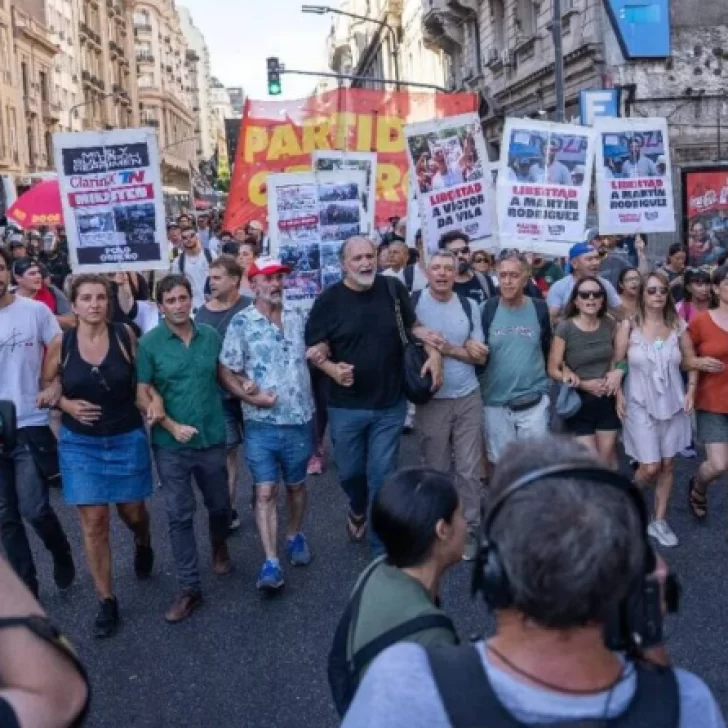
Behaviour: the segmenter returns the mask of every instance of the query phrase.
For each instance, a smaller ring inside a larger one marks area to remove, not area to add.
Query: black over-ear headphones
[[[513,593],[498,550],[498,545],[492,539],[491,533],[493,524],[506,502],[516,493],[535,482],[554,477],[580,479],[617,488],[629,497],[639,515],[645,550],[645,562],[642,578],[633,588],[613,621],[608,627],[607,643],[615,649],[643,648],[662,641],[661,595],[659,585],[652,579],[647,579],[655,571],[657,564],[655,553],[648,540],[647,531],[649,520],[648,513],[642,494],[632,482],[618,473],[601,467],[567,462],[538,469],[525,474],[506,487],[488,507],[483,520],[483,535],[473,572],[472,593],[482,593],[487,604],[493,609],[506,609],[513,605]],[[668,578],[667,598],[669,611],[677,611],[679,588],[675,577],[671,574]]]

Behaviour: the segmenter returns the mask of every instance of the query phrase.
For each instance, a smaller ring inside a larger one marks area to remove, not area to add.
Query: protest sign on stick
[[[600,234],[632,235],[642,233],[672,232],[676,229],[667,121],[661,118],[625,118],[615,119],[597,118],[594,127],[598,134],[596,170],[599,228]]]
[[[309,306],[321,291],[341,279],[339,252],[344,241],[351,237],[365,233],[365,216],[364,203],[368,194],[367,173],[357,170],[344,170],[335,172],[310,172],[271,174],[268,181],[268,216],[271,254],[279,257],[292,271],[286,282],[286,299]]]
[[[88,272],[139,271],[169,268],[169,257],[156,136],[151,128],[65,133],[56,133],[53,138],[54,154],[71,265],[74,273]]]
[[[580,126],[522,119],[508,118],[505,124],[497,186],[497,209],[501,245],[513,245],[524,249],[553,254],[563,254],[570,244],[584,240],[591,178],[593,167],[595,132]]]
[[[494,223],[492,205],[493,188],[488,170],[488,160],[479,120],[477,114],[464,114],[459,116],[406,125],[405,133],[410,164],[410,174],[416,184],[418,206],[425,247],[428,254],[437,249],[439,240],[445,233],[457,230],[467,234],[475,247],[487,247],[486,242],[494,235]]]

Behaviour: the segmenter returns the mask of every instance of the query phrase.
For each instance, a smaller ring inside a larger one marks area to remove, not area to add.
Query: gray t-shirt
[[[17,296],[11,304],[0,309],[0,400],[9,400],[15,403],[18,428],[48,425],[49,411],[36,408],[35,401],[41,385],[42,366],[45,349],[55,337],[62,333],[54,315],[45,304],[28,298]]]
[[[383,652],[372,664],[365,676],[345,717],[341,728],[452,728],[432,677],[425,650],[419,645],[401,643]],[[527,724],[547,724],[567,720],[603,719],[606,709],[608,718],[616,717],[628,707],[636,687],[634,671],[626,670],[626,678],[609,691],[583,696],[560,694],[521,682],[490,664],[481,641],[478,645],[484,666],[497,697],[516,719]],[[677,668],[676,673],[680,696],[680,728],[725,728],[725,723],[717,702],[704,682],[694,674]],[[488,726],[487,716],[483,716],[483,725]]]
[[[200,308],[195,315],[195,322],[198,324],[206,324],[216,329],[222,340],[224,340],[227,329],[230,322],[235,315],[252,303],[252,299],[246,296],[241,296],[235,304],[228,309],[221,311],[213,311],[209,309],[207,304]]]
[[[622,271],[633,267],[628,258],[626,251],[615,249],[609,251],[601,263],[600,268],[601,277],[607,280],[613,285],[616,291]]]
[[[446,303],[435,300],[427,288],[421,292],[416,308],[417,320],[425,326],[441,333],[450,345],[462,347],[469,338],[482,343],[484,339],[480,314],[476,303],[470,299],[465,299],[471,307],[472,330],[460,298],[454,293]],[[433,397],[440,399],[452,399],[466,396],[478,388],[478,382],[474,366],[451,357],[443,357],[443,370],[444,382],[442,387]]]
[[[549,383],[541,345],[541,331],[535,306],[531,298],[525,298],[524,302],[518,309],[510,308],[501,301],[497,309],[489,330],[489,352],[488,363],[485,373],[481,378],[483,401],[486,406],[502,406],[515,398],[531,394],[548,392]]]
[[[594,331],[583,331],[575,324],[573,319],[568,319],[560,322],[555,329],[555,335],[565,341],[564,362],[581,380],[600,379],[605,376],[609,369],[613,355],[613,341],[616,322],[608,315],[599,320],[599,327]]]
[[[570,297],[577,279],[572,275],[568,275],[563,278],[552,285],[548,292],[546,300],[547,304],[550,309],[555,308],[560,309],[562,313]],[[621,306],[621,300],[614,286],[607,280],[600,276],[599,279],[606,290],[608,307],[615,308]]]

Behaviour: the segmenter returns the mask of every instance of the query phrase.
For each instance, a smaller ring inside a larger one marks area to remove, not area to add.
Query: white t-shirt
[[[159,310],[155,303],[148,301],[137,301],[137,314],[133,321],[140,328],[143,335],[159,324]]]
[[[425,289],[428,285],[427,277],[422,269],[419,265],[413,265],[413,283],[411,293]],[[383,271],[382,275],[398,278],[402,283],[406,285],[405,272],[406,267],[397,272],[390,268]]]
[[[40,410],[34,405],[41,386],[42,366],[45,349],[55,337],[61,334],[61,329],[50,309],[45,304],[26,298],[17,296],[10,305],[0,309],[0,400],[9,400],[15,403],[18,428],[47,425],[49,421],[49,410]]]
[[[209,273],[209,265],[205,254],[202,249],[197,256],[191,256],[188,254],[184,253],[185,260],[184,273],[185,277],[189,280],[192,288],[193,308],[195,310],[201,307],[205,304],[205,286]],[[183,253],[174,260],[172,267],[172,273],[180,274],[180,263]]]

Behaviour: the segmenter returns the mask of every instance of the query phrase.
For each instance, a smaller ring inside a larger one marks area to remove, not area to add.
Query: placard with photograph
[[[595,132],[582,126],[523,119],[507,118],[505,124],[497,183],[497,208],[501,244],[513,244],[528,250],[563,253],[563,246],[584,240],[591,178],[593,168]]]
[[[138,271],[169,269],[169,258],[156,135],[153,130],[143,128],[53,134],[54,153],[71,265],[74,273],[89,272]]]
[[[279,257],[292,271],[286,281],[286,299],[310,306],[321,291],[341,279],[339,252],[344,241],[353,236],[368,234],[365,206],[368,190],[366,172],[359,170],[343,170],[334,172],[309,172],[274,174],[268,178],[268,213],[270,246],[271,254]]]
[[[404,127],[410,164],[410,176],[415,180],[419,213],[425,247],[428,254],[437,249],[440,239],[445,233],[457,230],[467,234],[475,247],[493,237],[495,224],[492,205],[493,189],[490,176],[487,171],[488,159],[478,114],[465,114],[421,123],[409,124]]]
[[[676,228],[667,120],[663,118],[621,118],[617,119],[597,118],[593,126],[598,134],[596,153],[596,175],[599,229],[601,234],[630,235],[641,233],[674,232]]]

